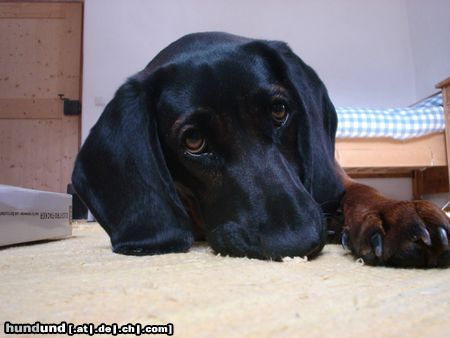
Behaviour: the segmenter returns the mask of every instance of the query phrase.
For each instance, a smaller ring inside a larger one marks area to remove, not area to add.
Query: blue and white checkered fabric
[[[420,101],[412,106],[413,107],[421,108],[432,107],[442,107],[443,105],[443,98],[442,93],[438,93],[436,94],[421,101]]]
[[[401,140],[409,139],[443,131],[445,124],[442,103],[442,95],[439,94],[416,104],[412,107],[404,108],[380,109],[354,108],[347,108],[337,107],[338,123],[337,138],[357,138],[386,137]]]

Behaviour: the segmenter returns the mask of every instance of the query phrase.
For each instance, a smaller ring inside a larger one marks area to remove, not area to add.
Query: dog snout
[[[323,248],[326,237],[326,228],[320,207],[303,185],[295,171],[295,166],[288,166],[284,158],[270,150],[268,157],[253,161],[251,170],[244,170],[241,166],[231,167],[227,173],[226,182],[221,188],[221,193],[217,199],[207,201],[210,203],[205,214],[208,226],[207,235],[208,241],[216,252],[226,255],[266,259],[279,260],[285,257],[314,256]]]

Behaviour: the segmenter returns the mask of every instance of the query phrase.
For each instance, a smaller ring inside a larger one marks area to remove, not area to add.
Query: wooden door
[[[82,7],[82,3],[0,3],[0,184],[7,184],[49,191],[64,192],[69,182],[74,160],[80,145],[80,116],[65,116],[63,112],[63,102],[57,94],[63,94],[67,99],[80,100]]]

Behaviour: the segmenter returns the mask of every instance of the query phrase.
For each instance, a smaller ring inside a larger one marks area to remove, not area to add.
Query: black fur
[[[183,37],[166,48],[149,63],[146,68],[128,80],[117,92],[90,133],[77,158],[72,180],[77,192],[109,235],[115,252],[127,254],[155,254],[188,250],[193,240],[193,223],[200,223],[207,240],[215,251],[224,254],[277,260],[285,256],[313,256],[321,250],[326,240],[325,214],[336,212],[344,188],[336,174],[334,160],[334,145],[337,120],[335,111],[324,86],[314,71],[304,63],[282,42],[249,39],[223,33],[199,33]],[[183,146],[183,131],[187,125],[194,126],[206,137],[207,143],[204,153],[192,156]],[[281,127],[274,126],[270,112],[274,97],[288,106],[288,118]]]

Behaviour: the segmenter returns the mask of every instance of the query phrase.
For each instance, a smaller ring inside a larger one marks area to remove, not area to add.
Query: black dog
[[[111,238],[114,252],[139,255],[186,251],[191,247],[195,234],[205,237],[215,251],[223,254],[278,260],[286,256],[313,256],[319,253],[326,241],[327,219],[343,211],[344,227],[335,229],[352,248],[353,252],[370,263],[406,266],[444,266],[450,261],[447,235],[450,229],[448,220],[438,208],[426,201],[400,202],[387,199],[373,189],[351,181],[334,161],[334,147],[337,117],[325,87],[314,71],[281,42],[254,40],[223,33],[201,33],[185,36],[164,49],[140,72],[128,80],[117,92],[90,133],[78,156],[72,178],[76,190]]]

